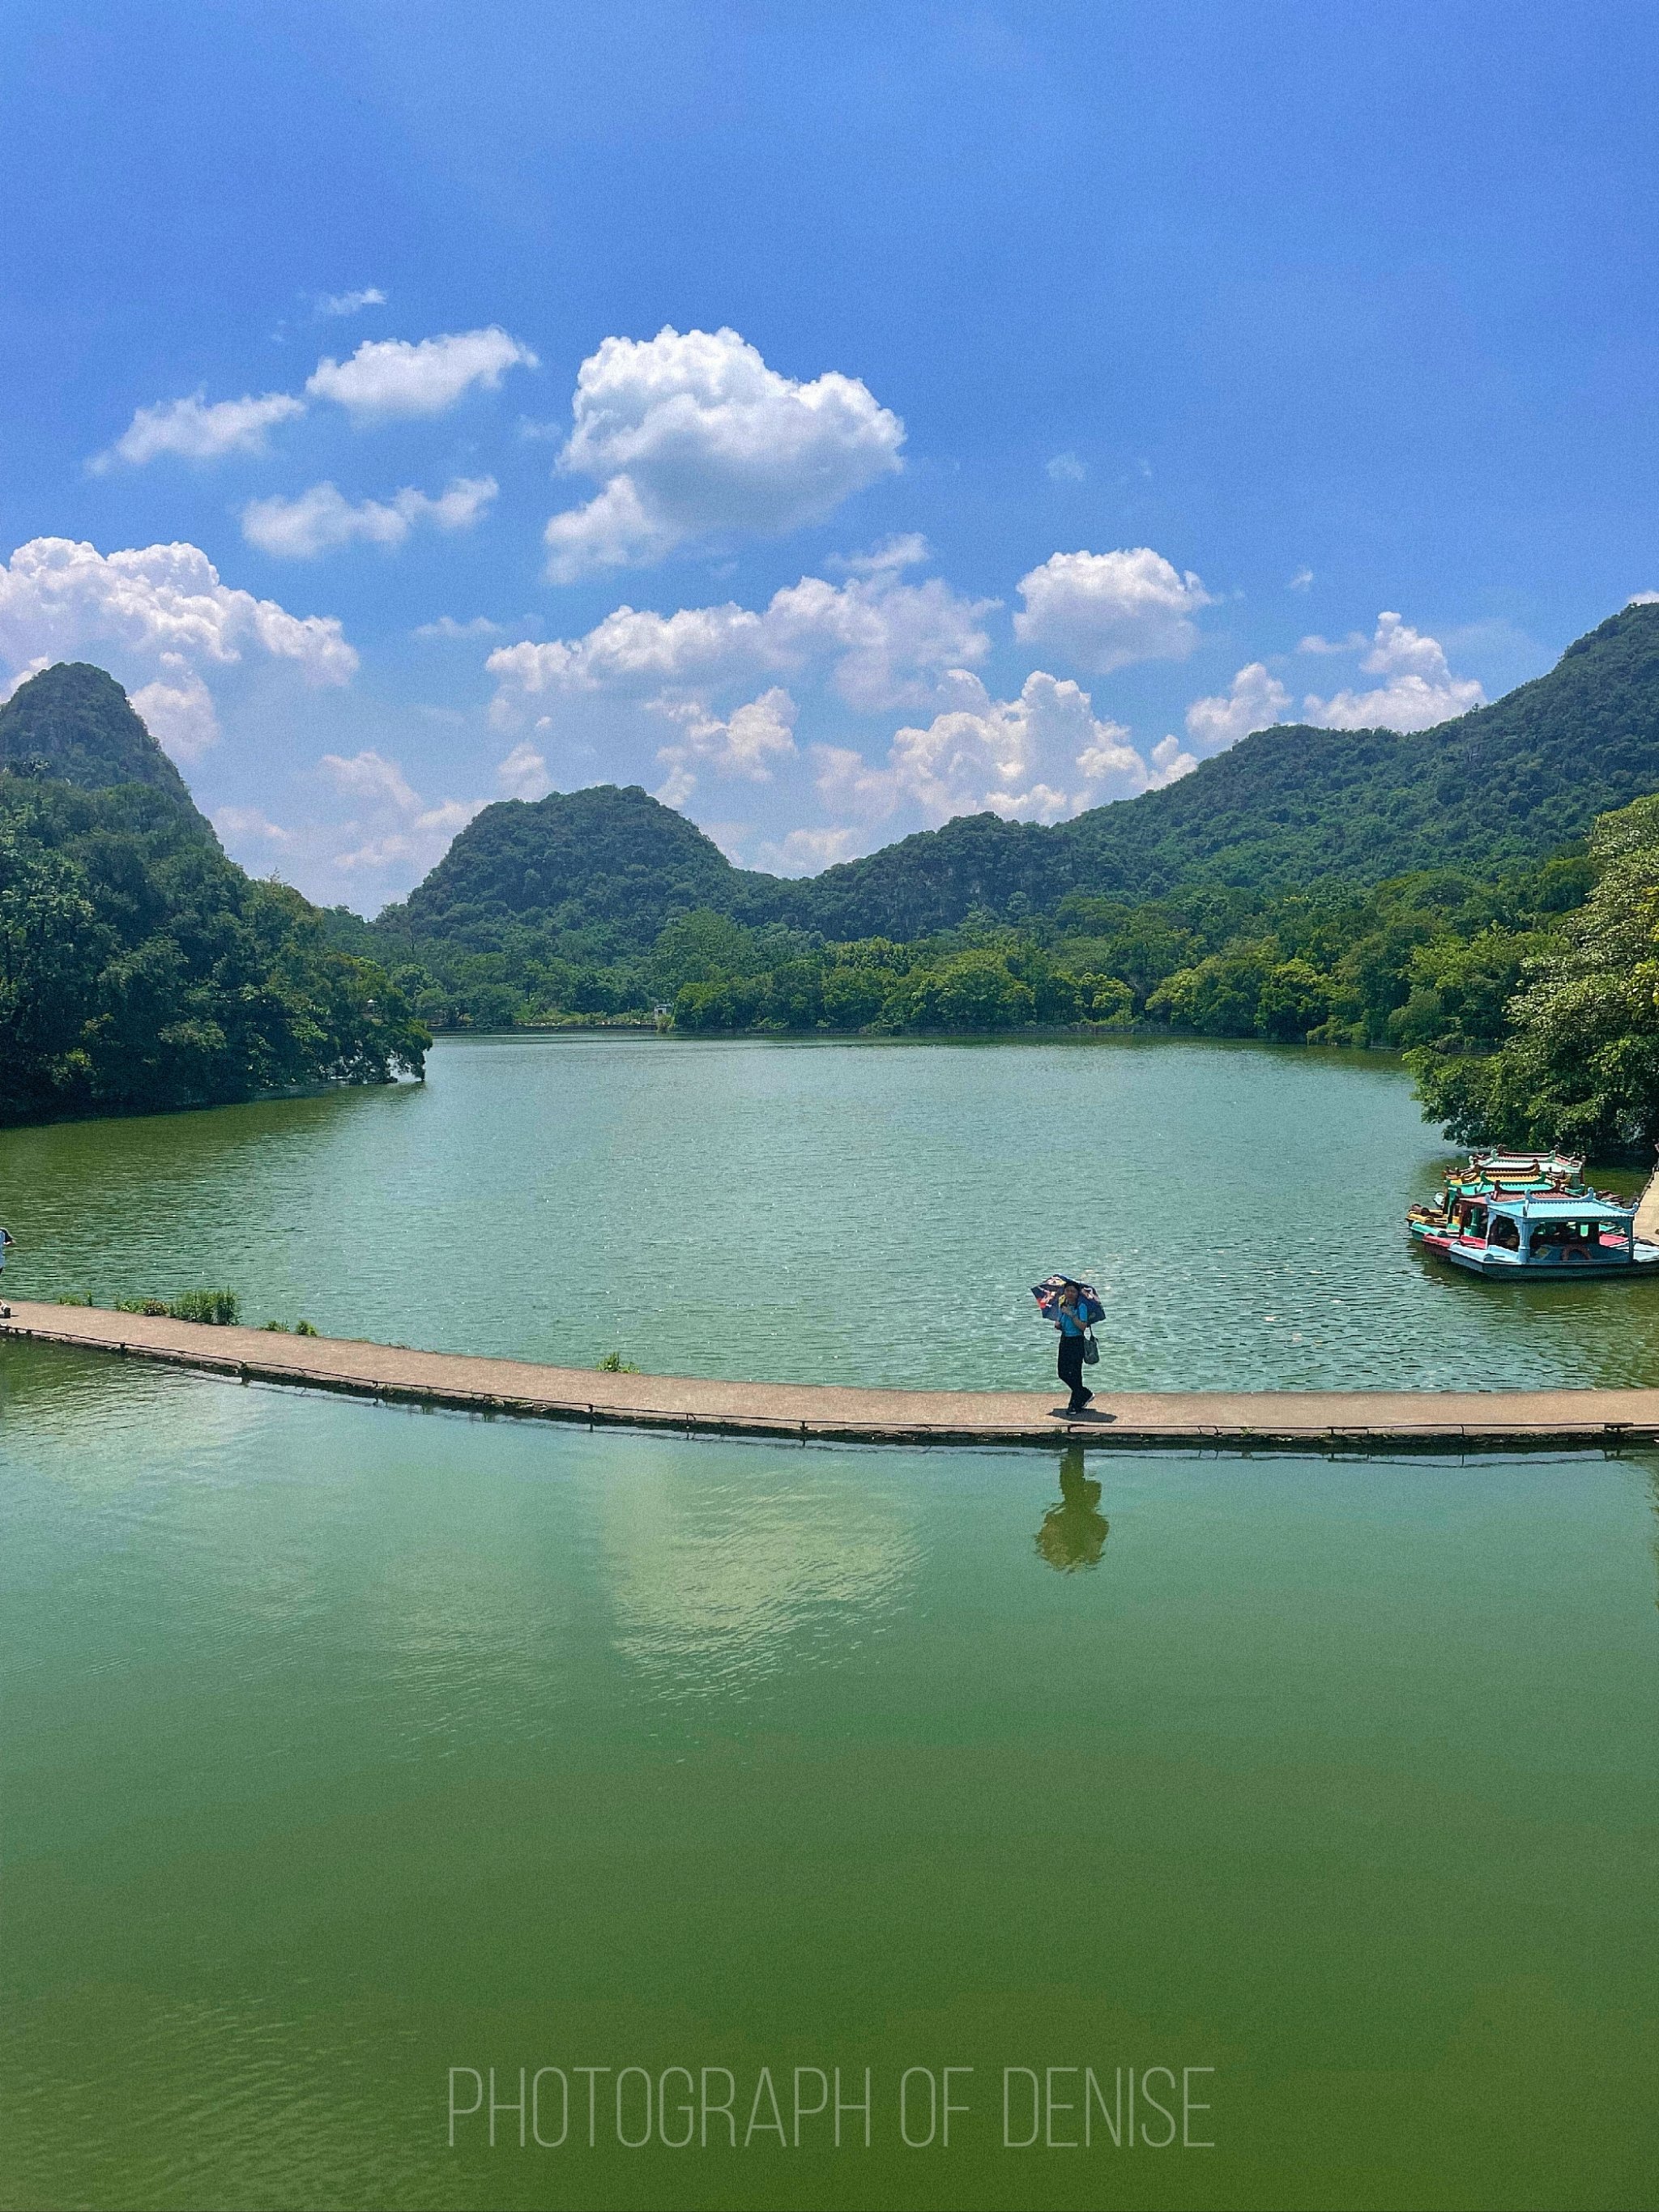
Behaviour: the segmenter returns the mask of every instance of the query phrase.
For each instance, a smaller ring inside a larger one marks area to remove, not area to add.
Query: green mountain
[[[383,918],[416,936],[455,936],[477,922],[524,915],[564,933],[600,923],[631,947],[649,945],[672,914],[701,907],[727,908],[738,897],[744,878],[700,829],[636,787],[599,786],[532,802],[507,801],[490,805],[472,820],[403,908]]]
[[[182,777],[136,713],[119,684],[104,671],[87,663],[57,664],[25,682],[0,710],[0,771],[45,775],[89,792],[137,783],[161,792],[212,835],[210,829],[196,808]]]
[[[428,1037],[399,990],[378,967],[331,944],[323,916],[292,889],[252,880],[224,854],[182,782],[112,678],[95,668],[63,665],[30,680],[0,713],[0,1124],[84,1114],[137,1112],[245,1098],[263,1091],[331,1082],[379,1082],[421,1067]]]
[[[1542,856],[1584,835],[1595,817],[1659,787],[1659,605],[1632,605],[1569,647],[1554,670],[1490,706],[1417,734],[1279,726],[1251,736],[1174,785],[1046,828],[982,815],[958,819],[807,879],[788,881],[733,868],[701,832],[640,789],[610,787],[486,808],[391,921],[410,936],[486,942],[495,929],[515,922],[586,934],[612,952],[643,950],[673,913],[703,906],[752,923],[778,921],[843,940],[878,935],[904,940],[959,924],[976,908],[1005,916],[1049,912],[1071,891],[1140,900],[1206,884],[1274,890],[1334,877],[1364,885],[1413,871],[1453,866],[1490,872]]]

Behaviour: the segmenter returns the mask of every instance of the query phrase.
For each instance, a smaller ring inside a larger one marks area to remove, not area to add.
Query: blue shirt
[[[1081,1307],[1071,1308],[1057,1303],[1054,1310],[1057,1322],[1063,1334],[1069,1336],[1080,1336],[1085,1334],[1087,1325],[1084,1320]]]

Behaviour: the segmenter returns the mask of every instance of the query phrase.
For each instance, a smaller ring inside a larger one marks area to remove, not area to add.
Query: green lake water
[[[1643,1455],[1463,1462],[812,1449],[583,1432],[379,1408],[16,1344],[0,1345],[0,2205],[54,2207],[1595,2207],[1658,2202],[1659,1462]],[[1117,1291],[1111,1358],[1127,1378],[1158,1382],[1455,1379],[1478,1358],[1500,1379],[1652,1380],[1645,1289],[1548,1309],[1433,1275],[1401,1245],[1397,1212],[1439,1155],[1388,1063],[1186,1047],[981,1051],[671,1047],[531,1038],[443,1047],[428,1088],[0,1138],[0,1213],[21,1237],[10,1289],[239,1287],[247,1305],[348,1333],[720,1372],[1000,1382],[1042,1373],[1048,1349],[1019,1301],[1055,1260],[1094,1264]],[[498,2102],[541,2071],[541,2132],[559,2133],[559,2069],[572,2092],[564,2142],[520,2146],[517,2113],[448,2116],[495,2068]],[[1084,2069],[1109,2099],[1133,2070],[1139,2132],[1115,2148]],[[720,2105],[729,2075],[738,2142],[699,2138],[696,2090]],[[835,2071],[872,2116],[802,2113]],[[951,2066],[951,2140],[918,2142]]]
[[[1052,1359],[1028,1287],[1057,1267],[1083,1272],[1109,1291],[1103,1373],[1127,1388],[1518,1386],[1659,1382],[1659,1284],[1492,1285],[1455,1273],[1409,1246],[1401,1216],[1451,1154],[1419,1118],[1407,1078],[1392,1058],[1136,1039],[1073,1046],[805,1046],[533,1036],[441,1041],[425,1084],[210,1112],[0,1133],[0,1217],[21,1240],[5,1280],[21,1296],[170,1294],[206,1284],[235,1288],[251,1319],[309,1317],[324,1333],[589,1364],[611,1350],[654,1372],[964,1388],[1041,1387]]]

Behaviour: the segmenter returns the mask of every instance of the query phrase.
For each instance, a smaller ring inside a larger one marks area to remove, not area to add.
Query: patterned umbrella
[[[1060,1292],[1068,1286],[1076,1288],[1079,1293],[1079,1317],[1085,1324],[1091,1325],[1103,1318],[1103,1307],[1095,1286],[1079,1279],[1056,1273],[1032,1288],[1032,1293],[1044,1320],[1054,1320],[1054,1309]]]

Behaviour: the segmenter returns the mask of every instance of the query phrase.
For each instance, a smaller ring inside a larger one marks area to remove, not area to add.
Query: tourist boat
[[[1474,1154],[1466,1169],[1449,1172],[1437,1204],[1413,1206],[1407,1218],[1410,1232],[1426,1249],[1476,1274],[1537,1279],[1579,1279],[1659,1267],[1659,1246],[1639,1240],[1634,1232],[1637,1207],[1585,1183],[1581,1158],[1549,1154]]]
[[[1584,1183],[1583,1157],[1554,1152],[1487,1152],[1473,1153],[1466,1165],[1445,1172],[1441,1190],[1433,1201],[1413,1204],[1407,1211],[1407,1229],[1414,1239],[1425,1243],[1460,1229],[1468,1206],[1485,1204],[1496,1196],[1561,1194],[1600,1197]]]

